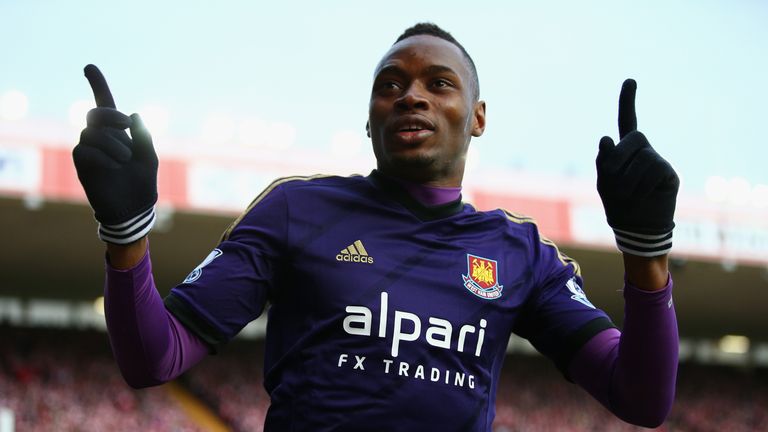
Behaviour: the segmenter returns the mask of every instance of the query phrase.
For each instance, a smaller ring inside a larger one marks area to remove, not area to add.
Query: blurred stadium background
[[[479,68],[482,98],[488,102],[488,131],[471,148],[463,196],[482,210],[499,207],[536,217],[542,231],[582,265],[588,297],[622,324],[621,263],[594,187],[594,160],[600,135],[615,134],[616,103],[623,78],[638,79],[638,123],[657,149],[674,164],[682,179],[672,260],[681,343],[681,360],[677,401],[664,431],[768,431],[768,176],[765,134],[768,64],[764,50],[768,37],[768,4],[759,1],[681,2],[649,1],[640,6],[625,2],[480,2],[469,12],[464,2],[388,2],[375,7],[354,2],[259,4],[242,1],[212,7],[199,2],[132,2],[130,7],[83,1],[64,4],[51,1],[0,3],[0,38],[4,41],[0,88],[0,276],[0,431],[51,430],[260,430],[268,399],[261,387],[263,319],[253,322],[221,356],[209,358],[174,384],[135,392],[122,382],[105,338],[102,299],[103,247],[71,162],[71,150],[92,104],[82,66],[97,63],[109,80],[119,108],[143,114],[154,136],[161,163],[159,221],[150,238],[156,279],[163,296],[206,256],[228,224],[267,183],[279,176],[316,173],[365,174],[375,166],[363,129],[372,68],[402,29],[426,19],[449,29],[469,50]],[[512,338],[499,394],[495,431],[638,430],[619,421],[562,377],[523,340]]]

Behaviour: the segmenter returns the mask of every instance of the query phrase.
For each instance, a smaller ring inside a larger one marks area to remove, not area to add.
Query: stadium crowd
[[[106,334],[90,331],[23,329],[0,326],[0,407],[10,408],[15,413],[16,431],[114,431],[131,430],[154,431],[194,431],[199,429],[162,387],[134,391],[123,382],[110,352]],[[507,358],[498,393],[495,432],[552,431],[636,431],[645,430],[619,421],[579,388],[565,380],[551,364],[539,357],[515,355]],[[668,420],[658,431],[719,431],[740,432],[768,430],[768,371],[760,369],[751,370],[684,363],[680,368],[676,401]],[[235,431],[261,431],[269,400],[262,383],[263,345],[259,342],[238,340],[230,344],[219,355],[207,359],[180,378],[179,382],[215,411]]]
[[[507,358],[497,396],[494,432],[529,432],[636,431],[649,430],[622,422],[577,386],[566,381],[552,364],[540,357],[515,355]],[[706,366],[686,363],[680,366],[676,401],[668,421],[657,430],[673,432],[748,432],[768,430],[768,370],[745,370],[728,367]],[[262,344],[245,341],[238,341],[225,348],[215,359],[208,359],[187,373],[183,378],[185,384],[208,403],[237,431],[260,431],[269,400],[262,386],[261,375]]]
[[[13,411],[16,431],[64,431],[93,432],[114,431],[183,432],[200,430],[173,400],[165,389],[133,390],[125,384],[111,355],[106,334],[92,331],[69,331],[13,328],[0,325],[0,406]]]
[[[263,425],[269,403],[269,397],[263,387],[263,345],[249,342],[238,342],[228,345],[216,358],[206,359],[214,361],[202,361],[178,380],[195,395],[210,406],[218,415],[236,431],[252,431],[259,432],[263,430]]]

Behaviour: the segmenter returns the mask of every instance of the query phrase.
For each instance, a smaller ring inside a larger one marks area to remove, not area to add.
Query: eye
[[[444,88],[453,87],[453,83],[446,79],[441,78],[437,78],[439,79],[435,79],[432,83],[432,86],[436,88]]]
[[[377,83],[376,82],[375,90],[380,93],[385,93],[385,94],[399,91],[401,87],[399,83],[393,80],[383,80]]]

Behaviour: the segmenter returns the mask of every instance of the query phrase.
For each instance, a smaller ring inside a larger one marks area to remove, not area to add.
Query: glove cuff
[[[645,257],[653,257],[667,254],[671,251],[672,245],[672,231],[662,234],[641,234],[617,229],[613,229],[618,249],[623,252],[633,255]]]
[[[148,234],[154,225],[156,220],[154,205],[141,214],[123,223],[112,225],[99,224],[98,231],[98,235],[101,240],[109,243],[125,245],[136,241]]]

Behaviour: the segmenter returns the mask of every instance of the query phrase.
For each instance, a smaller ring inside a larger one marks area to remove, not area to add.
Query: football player
[[[376,65],[366,127],[378,165],[368,176],[323,176],[282,178],[269,185],[231,225],[213,251],[163,300],[154,286],[148,236],[155,219],[157,157],[150,136],[138,115],[118,112],[103,75],[93,64],[84,69],[97,101],[72,157],[107,246],[106,315],[113,352],[126,381],[133,387],[152,386],[171,380],[232,339],[247,324],[267,310],[264,383],[271,400],[264,429],[272,431],[490,431],[494,417],[495,395],[510,334],[526,338],[571,380],[580,385],[615,414],[628,422],[653,428],[662,423],[671,408],[675,384],[679,343],[666,255],[670,251],[678,180],[674,171],[636,128],[634,80],[625,81],[619,99],[619,142],[603,137],[597,157],[598,189],[624,261],[625,324],[621,332],[585,295],[579,266],[542,235],[532,219],[504,210],[481,212],[461,200],[461,187],[469,142],[484,133],[487,115],[474,62],[458,41],[436,25],[422,22],[406,30]]]

